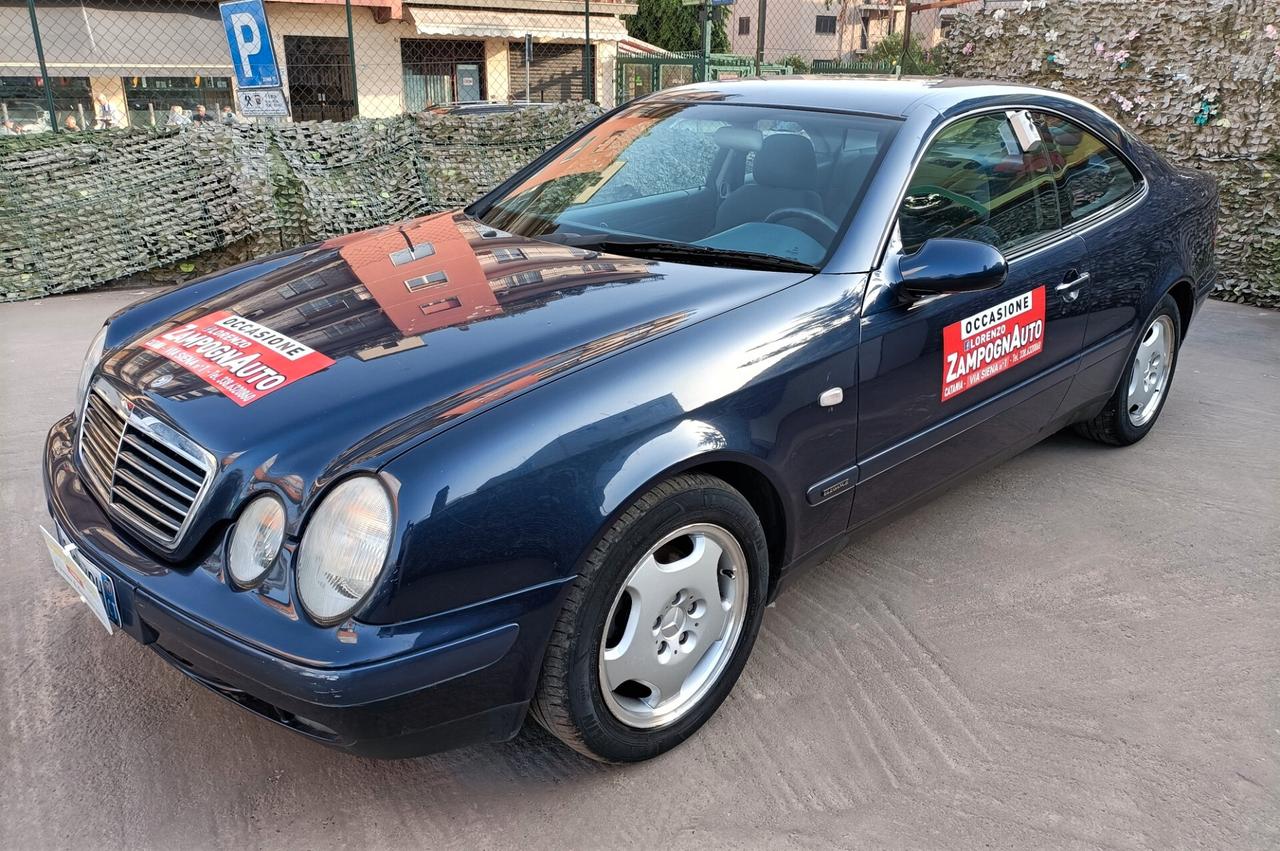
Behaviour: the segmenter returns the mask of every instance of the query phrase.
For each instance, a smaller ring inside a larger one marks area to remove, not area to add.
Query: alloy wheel
[[[736,538],[721,526],[703,523],[682,527],[665,536],[643,556],[631,571],[613,603],[600,641],[599,672],[604,702],[613,716],[630,727],[649,729],[670,725],[689,712],[714,685],[730,661],[746,620],[749,578],[746,557]]]

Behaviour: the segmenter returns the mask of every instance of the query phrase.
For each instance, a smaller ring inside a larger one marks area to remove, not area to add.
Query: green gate
[[[616,79],[617,102],[621,103],[660,90],[701,80],[702,59],[699,53],[673,53],[669,54],[638,56],[619,56],[617,60]],[[707,61],[708,78],[712,80],[740,79],[757,75],[757,66],[754,58],[728,54],[711,54]],[[763,63],[758,66],[760,77],[792,74],[791,68],[787,65]]]

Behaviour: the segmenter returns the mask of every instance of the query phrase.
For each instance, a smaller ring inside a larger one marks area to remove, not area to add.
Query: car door
[[[909,182],[883,270],[894,252],[909,256],[928,239],[941,237],[979,240],[999,248],[1008,262],[1007,279],[996,289],[909,300],[879,273],[880,284],[869,288],[861,322],[858,388],[860,410],[857,449],[859,475],[850,524],[855,527],[939,486],[979,464],[1029,444],[1049,423],[1070,386],[1087,321],[1077,294],[1086,274],[1084,241],[1062,229],[1058,199],[1042,132],[1026,112],[995,111],[954,120],[937,134],[921,158]]]
[[[1090,278],[1081,289],[1080,305],[1088,314],[1081,365],[1063,407],[1066,412],[1090,405],[1113,391],[1128,361],[1130,344],[1142,318],[1139,314],[1143,296],[1150,291],[1160,269],[1152,253],[1153,238],[1164,238],[1164,234],[1153,234],[1151,222],[1136,207],[1144,192],[1142,174],[1101,138],[1074,120],[1052,113],[1039,113],[1034,115],[1048,143],[1065,229],[1078,233],[1084,242]]]

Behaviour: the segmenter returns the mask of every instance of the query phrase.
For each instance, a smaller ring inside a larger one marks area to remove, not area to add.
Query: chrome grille
[[[80,430],[80,459],[93,490],[110,513],[164,547],[171,548],[181,539],[210,483],[214,467],[213,458],[190,439],[155,418],[131,409],[123,396],[105,381],[98,381],[88,394]]]

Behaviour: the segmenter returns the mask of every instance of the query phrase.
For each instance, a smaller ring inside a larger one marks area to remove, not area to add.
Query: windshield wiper
[[[537,238],[572,246],[634,257],[676,261],[722,260],[730,264],[746,268],[775,271],[818,272],[817,266],[797,260],[765,253],[678,242],[622,237],[599,234],[589,235],[562,233],[545,235]]]

